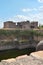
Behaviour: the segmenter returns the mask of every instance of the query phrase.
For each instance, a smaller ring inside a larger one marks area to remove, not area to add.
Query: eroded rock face
[[[28,55],[19,56],[15,58],[4,60],[3,59],[0,63],[0,65],[43,65],[43,51],[40,51],[32,53],[28,56]]]
[[[36,52],[37,51],[43,50],[43,40],[39,42],[36,48]]]
[[[36,52],[29,54],[37,59],[42,60],[43,60],[43,51],[38,51]]]

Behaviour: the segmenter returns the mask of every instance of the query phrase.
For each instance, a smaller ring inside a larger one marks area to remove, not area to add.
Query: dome
[[[43,40],[41,41],[37,44],[36,50],[38,51],[43,50]]]

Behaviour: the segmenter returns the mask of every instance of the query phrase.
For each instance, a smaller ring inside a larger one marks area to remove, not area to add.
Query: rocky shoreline
[[[30,56],[27,55],[19,56],[15,58],[5,60],[1,60],[0,65],[43,65],[43,51],[37,51],[39,52],[34,52],[29,55]]]

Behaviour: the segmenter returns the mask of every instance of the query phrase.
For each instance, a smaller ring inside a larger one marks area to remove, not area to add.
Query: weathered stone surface
[[[0,61],[0,65],[4,65],[1,63]]]
[[[38,52],[31,53],[31,57],[32,56],[38,59],[43,60],[43,51],[36,51]]]

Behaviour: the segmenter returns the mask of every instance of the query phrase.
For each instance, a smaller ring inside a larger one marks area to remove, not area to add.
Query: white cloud
[[[28,12],[32,10],[28,8],[27,8],[22,9],[23,12]]]
[[[14,18],[15,20],[20,22],[21,21],[27,20],[31,18],[30,17],[23,15],[16,15]]]
[[[43,6],[40,6],[40,8],[43,8]]]
[[[38,12],[41,16],[43,13],[43,6],[40,6],[38,9]],[[43,16],[42,15],[42,17],[43,17]]]
[[[26,13],[31,12],[35,11],[33,12],[40,11],[42,12],[43,10],[43,4],[42,6],[35,8],[29,8],[31,9],[27,8],[22,9],[22,12],[28,12]]]
[[[30,21],[34,21],[32,20],[37,21],[38,21],[40,17],[39,14],[31,14],[27,16],[25,15],[19,15],[15,16],[14,20],[15,18],[15,20],[20,22],[21,21],[29,20]]]
[[[43,9],[43,6],[40,6],[39,9]]]
[[[35,14],[31,14],[27,16],[25,15],[16,15],[14,19],[19,22],[22,21],[29,20],[30,22],[33,21],[37,21],[41,24],[43,24],[43,13],[39,12],[41,13]]]
[[[3,28],[4,24],[3,26],[3,22],[0,21],[0,28]]]
[[[38,9],[34,8],[29,9],[31,8],[26,8],[22,9],[23,12],[27,12],[34,11],[38,11],[36,10]]]
[[[38,2],[43,3],[43,0],[38,0]]]
[[[14,21],[15,23],[14,17],[11,17],[6,20],[7,21]]]
[[[34,14],[32,19],[35,21],[37,21],[41,24],[43,24],[43,13],[39,12],[38,14]]]
[[[33,8],[33,11],[37,11],[37,8]]]

